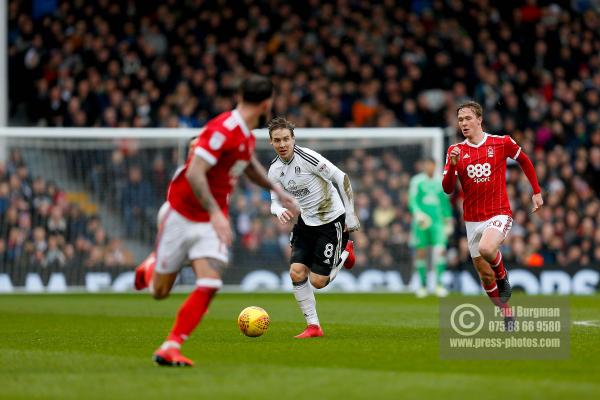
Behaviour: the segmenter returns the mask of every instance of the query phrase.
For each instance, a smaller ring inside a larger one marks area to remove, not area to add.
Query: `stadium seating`
[[[4,273],[14,268],[43,269],[58,269],[89,268],[101,265],[106,267],[131,266],[134,260],[119,238],[110,238],[98,217],[93,213],[96,209],[93,204],[88,203],[87,194],[65,193],[52,182],[48,182],[42,177],[32,177],[19,152],[13,150],[7,163],[0,163],[0,265]]]
[[[301,127],[393,126],[455,126],[455,105],[470,97],[485,107],[485,130],[495,134],[510,133],[534,161],[548,206],[531,216],[528,183],[516,165],[508,168],[508,192],[515,215],[514,231],[502,250],[509,262],[527,265],[560,264],[600,265],[600,17],[592,2],[540,2],[514,9],[511,2],[418,1],[414,2],[374,1],[292,6],[284,2],[255,2],[247,9],[188,1],[175,13],[159,0],[119,2],[60,2],[54,11],[38,16],[21,1],[9,1],[10,105],[11,125],[134,127],[199,127],[217,113],[232,108],[236,84],[242,75],[252,70],[273,77],[278,89],[274,105],[274,114],[285,114]],[[12,262],[74,262],[78,265],[133,262],[118,238],[107,239],[97,218],[83,215],[75,199],[71,205],[56,187],[42,178],[27,177],[24,165],[11,159],[3,168],[0,185],[1,257]],[[389,157],[382,160],[391,174],[367,179],[373,164],[358,151],[339,165],[354,177],[359,215],[365,229],[356,234],[358,266],[389,268],[408,255],[407,242],[410,220],[406,206],[406,191],[413,165],[393,165],[398,162]],[[250,264],[258,259],[283,263],[289,251],[286,232],[268,216],[268,199],[256,190],[245,186],[232,202],[232,217],[240,240],[235,248],[236,261]],[[142,185],[156,188],[142,211],[149,221],[161,202],[174,163],[166,155],[165,164],[156,166],[158,173],[142,169]],[[108,188],[107,196],[116,195],[140,161],[119,149],[112,160],[124,160],[113,173],[98,176],[95,188]],[[451,245],[451,265],[457,269],[468,263],[458,192],[452,199],[458,224]],[[130,203],[145,196],[140,192],[119,194],[124,219],[131,218]],[[151,242],[153,224],[132,227],[127,236]]]

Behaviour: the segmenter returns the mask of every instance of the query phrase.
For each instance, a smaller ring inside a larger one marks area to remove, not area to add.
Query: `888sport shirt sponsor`
[[[460,153],[455,172],[459,179],[464,193],[464,199],[463,208],[465,221],[483,221],[497,215],[512,215],[506,191],[506,162],[507,158],[517,159],[521,151],[520,146],[509,136],[498,136],[485,133],[482,141],[477,144],[472,144],[466,140],[462,142],[449,147],[448,154],[456,147],[460,147]],[[449,157],[447,157],[444,174],[448,173],[450,162]]]

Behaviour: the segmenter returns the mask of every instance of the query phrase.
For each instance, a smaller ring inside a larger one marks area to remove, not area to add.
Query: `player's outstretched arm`
[[[333,165],[333,172],[331,179],[336,185],[345,209],[346,215],[346,229],[350,232],[359,230],[360,226],[360,223],[356,215],[354,205],[354,196],[352,187],[348,175]]]
[[[256,158],[253,154],[249,163],[244,172],[247,177],[253,182],[259,186],[267,190],[274,190],[274,184],[269,180],[266,172],[264,168]]]
[[[409,183],[409,192],[408,207],[410,212],[417,223],[421,228],[426,229],[431,225],[432,221],[430,217],[426,213],[422,211],[420,206],[422,201],[421,195],[420,197],[417,177],[412,177]]]
[[[442,212],[444,219],[444,232],[446,236],[450,236],[454,230],[454,223],[452,211],[452,207],[448,196],[441,192],[438,192],[439,196]]]
[[[308,163],[307,166],[311,172],[324,179],[331,182],[336,186],[345,209],[346,230],[351,232],[360,229],[360,223],[354,209],[354,196],[352,187],[348,175],[338,168],[332,163],[320,154],[304,147],[302,151],[308,154],[317,164]]]
[[[272,183],[268,178],[266,171],[253,154],[249,163],[244,172],[247,177],[254,183],[263,188],[275,193],[281,205],[293,213],[298,213],[298,208],[295,199],[284,191],[280,186]]]
[[[410,213],[413,214],[418,211],[420,211],[418,195],[418,184],[416,181],[415,177],[410,178],[409,187],[408,208]]]
[[[211,222],[220,240],[228,246],[231,246],[233,235],[229,223],[227,219],[221,210],[213,196],[206,176],[207,172],[212,166],[204,159],[198,156],[193,156],[187,171],[186,176],[194,194],[202,206],[210,215]]]
[[[220,211],[219,207],[210,190],[207,177],[206,175],[208,170],[212,167],[207,161],[200,157],[194,156],[191,161],[186,174],[186,178],[189,182],[194,194],[202,206],[207,212],[212,213],[216,211]]]
[[[529,181],[532,187],[533,191],[532,201],[533,205],[532,212],[536,212],[544,204],[543,200],[540,187],[538,181],[536,173],[533,165],[529,157],[525,153],[521,151],[519,155],[516,159]]]
[[[445,193],[450,194],[454,191],[456,184],[456,167],[460,154],[460,147],[456,146],[450,149],[449,149],[442,182],[442,186]]]
[[[294,218],[294,214],[286,208],[282,206],[277,194],[273,191],[271,191],[271,207],[270,209],[272,214],[278,217],[279,221],[283,224],[290,222]]]

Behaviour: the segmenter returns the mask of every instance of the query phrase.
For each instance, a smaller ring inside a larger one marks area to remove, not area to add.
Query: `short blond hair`
[[[483,109],[481,105],[478,103],[474,101],[469,101],[462,103],[457,107],[456,112],[458,116],[459,111],[465,108],[469,108],[474,112],[477,117],[482,117],[483,113]]]

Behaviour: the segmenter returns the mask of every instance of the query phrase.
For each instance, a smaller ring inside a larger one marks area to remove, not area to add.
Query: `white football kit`
[[[358,227],[358,220],[355,214],[352,193],[349,180],[346,174],[317,152],[300,146],[294,146],[294,155],[288,163],[277,157],[273,160],[268,172],[268,177],[271,182],[281,185],[284,189],[295,197],[299,204],[301,212],[300,216],[307,226],[319,226],[329,223],[345,213],[345,220],[346,226],[350,231]],[[271,192],[272,203],[271,208],[272,213],[279,216],[285,211],[275,193]],[[339,189],[339,193],[334,186],[334,181]]]

